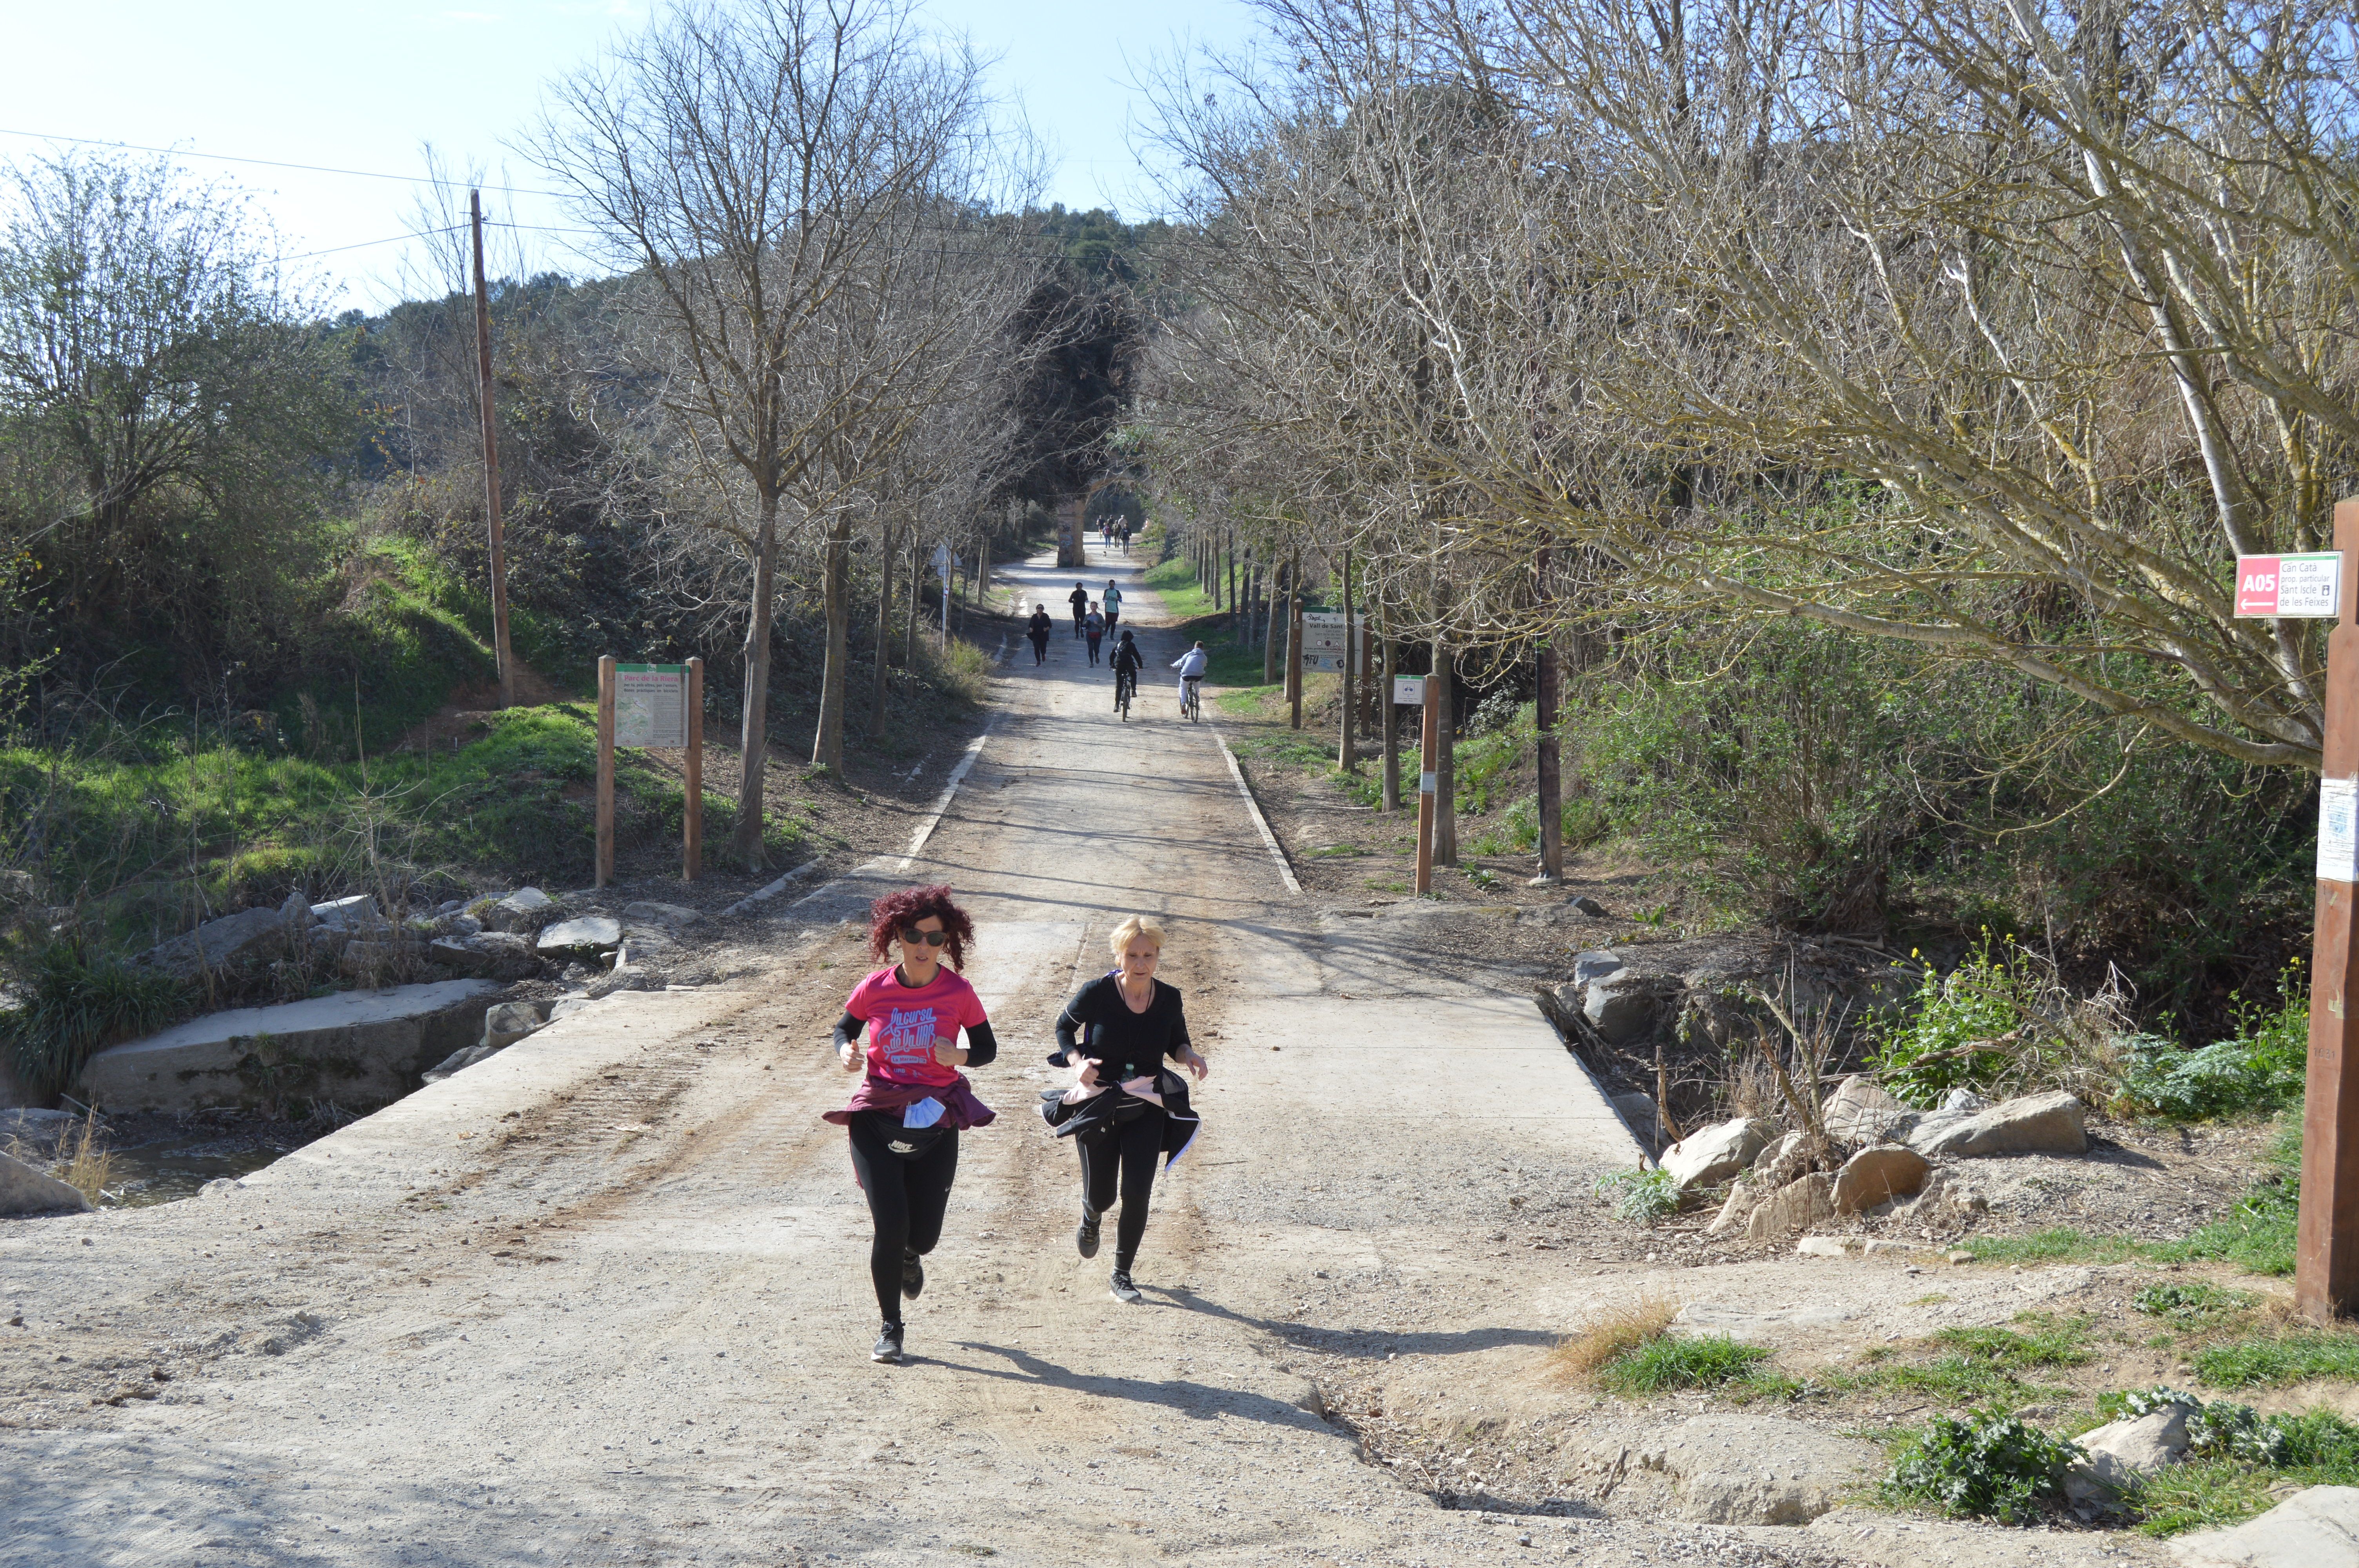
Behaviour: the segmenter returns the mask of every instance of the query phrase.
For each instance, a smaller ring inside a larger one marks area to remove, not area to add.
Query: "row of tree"
[[[1646,625],[1804,622],[1999,672],[2147,741],[2196,747],[2250,766],[2319,767],[2324,635],[2311,623],[2235,616],[2231,557],[2326,547],[2332,502],[2354,486],[2359,328],[2359,38],[2335,5],[2221,0],[1876,0],[1836,10],[1796,0],[1261,0],[1275,48],[1253,60],[1197,62],[1161,83],[1158,133],[1181,169],[1188,216],[1166,260],[1189,306],[1158,340],[1147,412],[1159,475],[1197,527],[1341,584],[1344,565],[1392,636],[1430,643],[1445,664],[1473,650],[1588,662]]]

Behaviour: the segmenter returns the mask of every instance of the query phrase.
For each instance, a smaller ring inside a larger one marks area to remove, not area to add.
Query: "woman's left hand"
[[[1180,1059],[1182,1064],[1193,1076],[1201,1083],[1205,1077],[1209,1069],[1207,1060],[1190,1047]]]

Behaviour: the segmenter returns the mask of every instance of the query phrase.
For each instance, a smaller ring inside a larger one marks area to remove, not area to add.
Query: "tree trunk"
[[[827,630],[819,716],[811,756],[812,765],[840,773],[842,761],[850,615],[849,590],[849,551],[851,519],[848,514],[839,514],[826,535],[821,593]]]
[[[1300,557],[1299,548],[1288,569],[1287,600],[1288,638],[1287,644],[1286,682],[1290,715],[1289,727],[1299,731],[1302,727],[1303,683],[1301,643],[1301,608]]]
[[[730,851],[752,871],[765,866],[764,814],[766,754],[766,703],[773,618],[772,607],[777,545],[776,495],[764,495],[760,503],[760,517],[755,552],[755,579],[744,659],[744,698],[741,730],[741,782]]]
[[[1454,696],[1451,656],[1445,643],[1437,637],[1433,644],[1433,673],[1429,678],[1438,682],[1440,693],[1436,709],[1437,748],[1434,858],[1437,864],[1455,865],[1458,860],[1454,807]]]
[[[891,594],[896,563],[892,560],[891,545],[892,529],[887,524],[879,555],[879,594],[875,647],[872,712],[868,733],[872,740],[882,735],[887,695],[887,672],[891,628]]]
[[[1344,646],[1341,674],[1338,767],[1345,773],[1356,775],[1358,769],[1356,754],[1357,683],[1353,655],[1352,618],[1351,552],[1347,546],[1342,556],[1341,608],[1343,615]]]
[[[1224,537],[1223,549],[1230,623],[1234,629],[1238,618],[1238,578],[1234,532]]]
[[[913,535],[910,546],[911,556],[911,571],[905,622],[904,646],[901,661],[905,668],[913,667],[915,641],[919,617],[919,607],[923,595],[923,557],[922,540]]]
[[[1267,601],[1264,641],[1261,684],[1266,687],[1275,682],[1275,660],[1277,647],[1277,621],[1278,611],[1278,584],[1274,582]],[[1286,568],[1281,564],[1277,568],[1280,579],[1285,575]]]
[[[1561,881],[1563,874],[1561,831],[1562,808],[1558,722],[1560,705],[1560,671],[1558,656],[1551,633],[1538,647],[1536,662],[1536,760],[1539,876],[1549,881]],[[1550,589],[1549,551],[1543,547],[1538,556],[1538,589],[1542,605],[1548,604]]]

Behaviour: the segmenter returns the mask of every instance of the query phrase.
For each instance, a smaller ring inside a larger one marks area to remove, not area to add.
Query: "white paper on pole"
[[[1430,795],[1438,793],[1438,774],[1433,772],[1422,772],[1419,776],[1419,793]]]
[[[615,745],[622,749],[679,748],[686,746],[686,673],[678,666],[622,666],[617,669],[615,701]]]
[[[2316,876],[2319,880],[2359,883],[2359,779],[2322,779],[2321,785]]]
[[[1409,676],[1395,676],[1393,701],[1396,706],[1422,706],[1424,699],[1424,677]]]

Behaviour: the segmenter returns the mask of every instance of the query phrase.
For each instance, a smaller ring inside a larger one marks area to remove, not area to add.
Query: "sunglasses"
[[[942,947],[951,939],[947,932],[926,932],[914,927],[902,929],[899,935],[904,945],[916,945],[921,942],[930,946]]]

